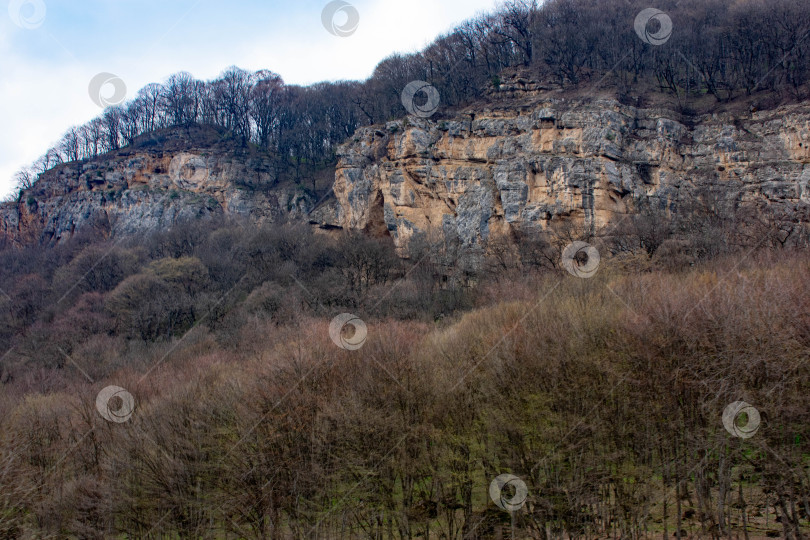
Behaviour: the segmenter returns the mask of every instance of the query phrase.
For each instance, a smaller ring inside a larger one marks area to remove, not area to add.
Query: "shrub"
[[[202,262],[196,257],[181,257],[176,259],[170,258],[166,258],[152,262],[147,268],[159,278],[172,285],[180,288],[190,294],[197,292],[205,287],[209,281],[208,270]]]
[[[191,327],[195,319],[194,303],[189,295],[183,290],[175,287],[151,272],[146,272],[129,277],[110,293],[107,303],[107,308],[116,319],[118,326],[118,330],[128,335],[146,340],[153,340],[182,332]]]
[[[56,271],[53,282],[54,290],[59,295],[70,295],[74,298],[83,292],[106,292],[115,288],[122,280],[138,271],[143,259],[143,253],[138,249],[124,249],[116,247],[109,247],[103,244],[95,244],[86,247],[65,266]]]

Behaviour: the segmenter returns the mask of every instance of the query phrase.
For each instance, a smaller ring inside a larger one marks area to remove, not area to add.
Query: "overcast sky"
[[[91,79],[100,72],[114,73],[126,83],[128,99],[147,83],[163,81],[170,74],[184,70],[203,80],[214,78],[228,66],[237,65],[248,70],[269,69],[280,74],[287,83],[307,84],[324,80],[366,79],[380,60],[392,53],[417,51],[438,35],[479,12],[494,9],[497,0],[349,0],[360,17],[356,31],[346,38],[332,35],[323,27],[322,16],[327,0],[2,0],[0,15],[0,197],[12,193],[14,173],[40,156],[68,127],[84,123],[102,111],[90,98],[88,88]],[[335,21],[339,27],[346,22],[346,11],[336,13]]]

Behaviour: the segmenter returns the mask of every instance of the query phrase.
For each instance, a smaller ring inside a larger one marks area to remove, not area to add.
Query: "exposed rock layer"
[[[482,246],[491,234],[504,233],[515,227],[546,228],[551,220],[570,219],[582,227],[598,233],[633,210],[635,199],[649,197],[656,204],[675,212],[700,191],[712,190],[736,207],[765,203],[791,206],[810,200],[810,111],[805,104],[747,114],[743,117],[721,114],[685,118],[670,110],[633,108],[611,100],[572,100],[557,99],[516,107],[479,107],[448,120],[408,118],[377,127],[360,129],[340,150],[334,190],[339,204],[337,218],[342,226],[371,230],[384,225],[402,250],[413,236],[438,231],[471,247]]]
[[[319,205],[305,190],[290,183],[280,183],[270,156],[215,142],[223,136],[200,127],[201,137],[147,138],[130,147],[88,162],[64,164],[47,173],[17,201],[0,206],[0,240],[14,244],[57,243],[92,223],[114,234],[131,234],[166,228],[179,220],[219,214],[243,215],[260,222],[302,218],[322,228],[356,228],[378,235],[390,234],[403,253],[415,234],[454,238],[473,250],[484,245],[489,237],[515,228],[544,229],[554,220],[568,219],[584,230],[600,233],[633,211],[636,200],[648,198],[655,204],[676,212],[700,191],[710,190],[733,205],[783,205],[787,210],[810,201],[810,109],[804,104],[735,116],[730,113],[685,117],[667,109],[640,109],[609,100],[543,99],[538,92],[504,85],[499,95],[446,119],[408,118],[360,130],[339,149],[333,201]]]
[[[64,164],[43,174],[31,189],[22,194],[18,201],[0,206],[0,240],[16,245],[34,243],[53,244],[68,238],[84,227],[95,226],[113,235],[142,233],[167,228],[179,221],[219,214],[243,216],[259,221],[274,221],[278,219],[303,217],[313,209],[313,198],[296,185],[279,185],[273,162],[268,156],[230,144],[219,144],[216,131],[203,128],[194,136],[177,138],[175,132],[168,140],[147,138],[132,146],[89,161]]]

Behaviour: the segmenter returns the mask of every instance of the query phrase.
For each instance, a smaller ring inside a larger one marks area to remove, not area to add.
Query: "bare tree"
[[[102,118],[106,137],[106,147],[107,151],[118,150],[121,146],[121,128],[123,116],[123,109],[120,105],[107,108]]]
[[[284,86],[283,81],[279,75],[268,71],[263,71],[256,74],[258,80],[251,90],[250,95],[250,114],[256,129],[256,139],[259,145],[265,148],[274,148],[277,139],[279,108],[281,101],[281,96]]]
[[[31,188],[36,178],[35,172],[31,168],[25,167],[18,171],[15,175],[15,185],[16,189],[21,190],[27,190]]]
[[[212,83],[218,118],[223,126],[230,131],[245,144],[250,138],[251,133],[250,126],[250,96],[254,75],[235,66],[231,66],[217,80]]]
[[[161,97],[163,109],[172,125],[181,126],[196,122],[198,115],[197,84],[191,74],[186,72],[181,72],[170,76],[162,88]]]

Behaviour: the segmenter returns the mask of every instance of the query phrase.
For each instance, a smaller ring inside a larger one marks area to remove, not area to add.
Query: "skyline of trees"
[[[494,12],[471,18],[414,54],[394,54],[381,61],[367,81],[322,82],[308,86],[286,85],[280,75],[268,70],[250,72],[232,65],[213,81],[200,81],[185,71],[170,75],[163,84],[152,83],[139,90],[135,98],[122,105],[112,106],[88,123],[68,129],[63,138],[33,164],[17,173],[18,188],[28,189],[40,174],[61,163],[93,158],[130,144],[140,135],[159,129],[198,123],[225,128],[242,145],[252,143],[276,156],[280,166],[323,165],[333,160],[335,147],[350,137],[359,126],[381,123],[407,114],[400,101],[401,90],[412,80],[427,80],[440,92],[442,108],[453,108],[480,97],[488,84],[497,88],[504,68],[526,69],[536,79],[563,89],[593,86],[613,89],[619,97],[656,91],[671,96],[677,106],[686,111],[689,99],[709,95],[722,102],[761,91],[784,92],[803,100],[810,77],[810,63],[805,58],[810,49],[810,14],[800,0],[748,0],[731,4],[722,0],[661,0],[658,5],[673,21],[674,33],[666,43],[658,47],[643,42],[636,34],[632,23],[640,10],[649,6],[623,0],[549,0],[541,4],[534,0],[505,0]]]

